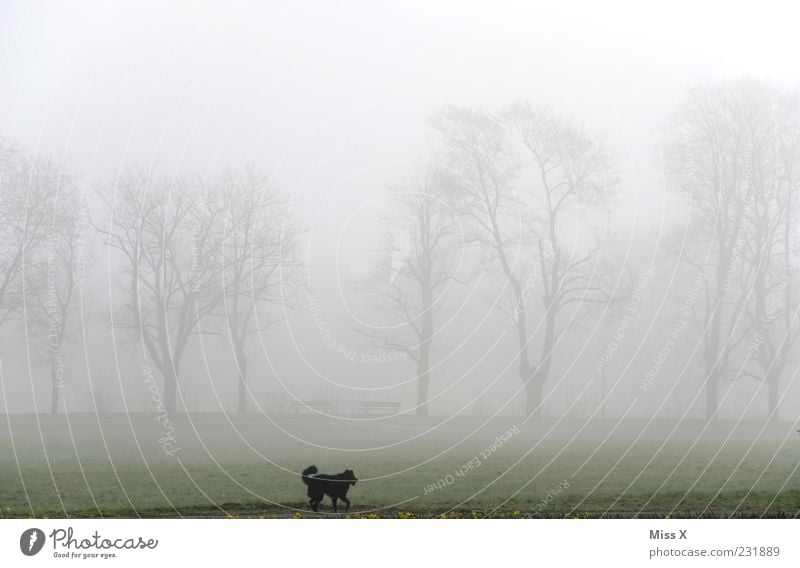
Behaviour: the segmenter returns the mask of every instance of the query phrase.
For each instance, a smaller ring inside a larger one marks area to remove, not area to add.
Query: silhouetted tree
[[[237,412],[246,412],[248,396],[248,358],[247,351],[248,339],[284,319],[286,309],[291,307],[294,294],[297,288],[299,271],[302,264],[298,256],[298,240],[302,232],[290,211],[288,201],[270,183],[267,177],[252,170],[247,170],[239,176],[227,171],[220,182],[220,189],[216,194],[224,225],[225,238],[223,252],[224,271],[222,277],[225,300],[223,304],[227,330],[237,369],[238,385]]]
[[[24,271],[28,263],[33,263],[35,254],[39,252],[49,233],[54,201],[59,192],[61,185],[69,183],[70,177],[64,176],[58,164],[47,158],[29,155],[5,140],[0,139],[0,218],[0,327],[9,320],[18,317],[24,300]]]
[[[799,330],[791,317],[797,302],[793,293],[797,204],[795,195],[798,160],[797,100],[758,81],[742,80],[694,87],[676,110],[665,154],[665,163],[671,187],[686,203],[686,221],[681,230],[685,236],[678,241],[681,260],[704,275],[703,301],[694,308],[703,349],[706,417],[712,420],[718,412],[720,382],[724,378],[734,380],[745,375],[763,382],[768,386],[770,410],[777,415],[777,388]]]
[[[618,180],[609,155],[585,130],[547,110],[522,102],[507,107],[503,117],[521,148],[524,169],[520,184],[520,191],[530,212],[524,229],[527,245],[524,254],[533,256],[536,278],[528,293],[537,295],[543,310],[544,327],[539,360],[527,385],[529,413],[535,413],[541,402],[543,389],[549,375],[553,355],[559,338],[566,328],[560,316],[570,314],[570,321],[576,321],[576,314],[611,302],[610,265],[600,257],[608,237],[608,208],[614,197]]]
[[[752,276],[751,297],[745,313],[751,327],[748,352],[740,355],[745,359],[733,377],[753,378],[766,386],[768,419],[779,419],[779,381],[792,359],[793,349],[800,334],[800,323],[793,317],[800,305],[795,291],[797,280],[793,269],[800,246],[797,242],[798,214],[797,180],[800,176],[800,97],[795,93],[784,93],[763,83],[747,81],[738,84],[740,105],[749,117],[747,138],[752,140],[742,174],[746,187],[745,228],[747,236],[744,240],[742,250]]]
[[[73,177],[67,173],[60,175],[59,191],[51,206],[48,234],[40,250],[26,272],[28,302],[26,312],[42,358],[50,368],[51,395],[50,412],[57,415],[64,383],[65,367],[63,345],[74,340],[80,329],[81,322],[78,316],[85,316],[81,284],[84,276],[93,264],[93,253],[88,231],[87,205],[74,182]]]
[[[383,260],[360,284],[368,303],[383,319],[379,325],[356,324],[356,329],[362,334],[373,339],[379,348],[406,353],[416,364],[417,405],[415,414],[427,417],[432,348],[436,337],[437,314],[444,309],[444,293],[457,277],[459,256],[457,247],[463,240],[456,216],[448,204],[437,168],[432,167],[407,183],[392,189],[391,215],[384,219],[384,246],[378,253]]]
[[[217,313],[223,298],[222,276],[225,266],[222,252],[225,238],[224,207],[221,200],[208,197],[209,188],[203,180],[159,177],[131,169],[113,184],[98,188],[97,193],[106,207],[107,221],[96,227],[104,237],[107,245],[118,252],[119,268],[111,267],[111,272],[119,275],[119,286],[125,297],[123,310],[113,312],[111,324],[128,332],[134,346],[141,344],[165,381],[163,398],[166,409],[171,412],[176,409],[176,398],[182,358],[191,337],[201,332],[200,326],[205,317]]]
[[[540,416],[543,391],[555,346],[564,329],[558,326],[558,315],[566,310],[608,300],[608,291],[591,269],[603,242],[602,234],[583,230],[583,243],[574,236],[576,221],[588,226],[602,216],[616,180],[612,173],[607,155],[583,130],[527,103],[519,103],[510,107],[499,117],[484,112],[450,106],[432,118],[433,125],[443,134],[451,179],[461,214],[471,220],[475,229],[472,238],[488,248],[496,260],[509,300],[507,304],[516,333],[519,351],[518,374],[525,387],[527,414]],[[541,351],[538,364],[530,362],[529,345],[533,341],[529,331],[530,297],[540,297],[544,313],[544,325]]]

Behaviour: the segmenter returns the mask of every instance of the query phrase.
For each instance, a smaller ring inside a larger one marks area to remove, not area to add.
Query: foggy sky
[[[65,158],[86,184],[112,179],[132,163],[167,173],[214,173],[251,164],[270,173],[276,186],[291,197],[294,211],[309,230],[304,251],[310,286],[337,346],[369,356],[378,352],[347,325],[347,311],[360,309],[349,287],[363,271],[377,238],[387,187],[424,165],[441,141],[425,119],[446,103],[493,109],[521,99],[548,105],[586,125],[590,132],[603,137],[618,161],[622,183],[613,221],[619,250],[643,266],[664,255],[659,234],[674,216],[674,198],[666,194],[659,159],[662,129],[674,104],[696,81],[755,76],[789,88],[798,85],[796,22],[767,3],[698,7],[695,2],[673,2],[654,7],[635,2],[435,2],[417,3],[337,2],[270,3],[240,2],[38,2],[6,1],[0,4],[0,134],[33,152]],[[353,364],[325,343],[309,310],[291,312],[288,323],[264,334],[254,391],[286,389],[297,398],[318,398],[337,389],[410,402],[410,391],[396,386],[414,375],[411,365]],[[478,390],[493,382],[488,396],[496,410],[520,387],[512,370],[500,372],[514,356],[513,330],[499,314],[490,314],[478,336],[468,337],[462,322],[440,346],[449,359],[437,369],[432,395],[445,391],[431,405],[438,411],[468,411]],[[137,358],[121,352],[116,363],[101,319],[111,302],[102,254],[91,288],[98,310],[92,316],[86,352],[94,379],[136,393]],[[198,382],[203,409],[229,408],[233,395],[226,381],[233,373],[223,344],[206,346],[210,368],[197,356],[183,371],[187,383]],[[6,400],[13,410],[31,411],[30,385],[9,380],[9,373],[36,374],[23,360],[5,363]],[[560,385],[548,408],[565,409],[581,383],[558,373],[551,383]],[[645,339],[643,370],[664,339],[657,334]],[[571,338],[576,353],[593,340],[577,333]],[[13,349],[16,333],[3,331],[2,349]],[[667,290],[653,285],[649,301],[659,304]],[[482,320],[489,307],[465,314],[466,322]],[[595,361],[597,347],[585,352],[584,370]],[[82,370],[86,364],[78,353],[71,364]],[[32,381],[45,397],[47,380]],[[226,393],[218,403],[211,383]],[[511,402],[503,412],[519,412],[519,404]],[[670,410],[683,410],[677,398]],[[475,352],[487,357],[476,363]]]

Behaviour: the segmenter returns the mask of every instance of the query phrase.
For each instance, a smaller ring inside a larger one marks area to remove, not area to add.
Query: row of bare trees
[[[383,256],[401,257],[390,266],[382,265],[362,282],[371,306],[388,315],[380,332],[357,326],[381,348],[403,350],[417,363],[418,414],[427,412],[432,347],[437,338],[436,327],[445,308],[444,288],[464,277],[453,253],[471,246],[472,258],[488,258],[481,271],[497,277],[498,308],[510,313],[516,331],[518,374],[526,392],[527,415],[539,416],[554,353],[564,332],[596,308],[614,311],[614,304],[623,300],[632,280],[603,253],[609,242],[608,220],[619,180],[613,158],[585,129],[549,111],[522,101],[495,113],[450,105],[432,117],[431,124],[441,135],[441,154],[418,179],[394,191],[394,216],[388,220]],[[717,417],[721,381],[754,380],[767,386],[769,418],[777,420],[781,380],[796,360],[793,349],[800,333],[797,308],[798,198],[795,193],[800,172],[800,98],[796,92],[785,92],[753,79],[699,86],[688,93],[675,112],[664,143],[663,162],[668,189],[678,196],[683,207],[673,222],[674,251],[683,269],[702,282],[701,300],[692,308],[693,329],[684,336],[688,347],[701,344],[707,419]],[[677,298],[688,292],[678,285],[671,293]]]
[[[252,170],[237,174],[226,172],[217,178],[161,177],[133,168],[114,181],[97,185],[91,193],[60,163],[30,154],[0,139],[0,227],[2,243],[0,254],[0,328],[9,323],[18,323],[38,362],[48,367],[51,386],[50,412],[58,413],[65,378],[63,347],[78,336],[87,315],[82,281],[96,260],[96,233],[115,254],[108,255],[114,296],[108,321],[132,349],[143,351],[163,377],[165,408],[176,410],[181,363],[192,337],[206,332],[227,336],[236,363],[237,409],[245,412],[248,398],[248,354],[251,336],[281,320],[285,309],[293,304],[300,266],[296,251],[301,229],[290,213],[287,199],[272,186],[267,177]]]
[[[799,250],[800,196],[796,195],[800,173],[800,94],[784,91],[755,80],[742,80],[713,85],[700,85],[689,92],[674,114],[663,157],[670,187],[682,198],[685,208],[675,243],[677,254],[688,270],[701,276],[703,300],[694,311],[694,336],[701,346],[706,396],[706,416],[711,420],[718,412],[720,386],[723,381],[754,380],[767,387],[769,419],[777,419],[781,379],[785,377],[791,363],[798,362],[793,350],[800,332],[796,272]]]
[[[625,299],[624,259],[612,262],[610,219],[620,180],[613,156],[586,128],[547,109],[522,101],[494,112],[448,105],[429,120],[440,136],[440,150],[416,176],[392,188],[379,261],[359,286],[378,324],[357,323],[354,328],[382,349],[403,351],[415,365],[418,415],[427,415],[435,357],[444,351],[442,323],[453,312],[453,290],[485,277],[492,292],[491,308],[506,314],[514,330],[517,373],[530,417],[541,416],[553,361],[568,330]],[[165,177],[132,168],[115,180],[99,184],[88,195],[60,163],[30,155],[0,140],[0,232],[0,327],[15,319],[36,328],[53,387],[51,410],[57,412],[63,379],[61,349],[82,322],[83,288],[77,284],[94,262],[92,235],[98,234],[108,248],[114,296],[109,320],[133,349],[143,352],[163,376],[165,407],[179,409],[181,366],[192,340],[210,334],[225,335],[236,363],[237,410],[247,410],[249,355],[253,336],[283,319],[287,308],[294,305],[302,267],[297,251],[302,233],[287,201],[266,176],[253,170],[202,177]],[[723,382],[750,379],[766,386],[770,418],[777,419],[782,383],[796,363],[795,350],[800,324],[797,320],[798,198],[795,194],[800,165],[800,97],[753,79],[700,86],[688,92],[674,112],[661,149],[666,184],[682,205],[671,225],[672,251],[688,281],[703,283],[691,312],[693,328],[684,335],[688,353],[698,346],[708,419],[717,416]],[[672,290],[678,302],[685,291],[680,284]]]
[[[248,398],[248,353],[251,336],[283,319],[297,286],[300,265],[296,250],[301,229],[290,213],[287,199],[277,191],[266,176],[252,170],[237,174],[228,171],[217,178],[160,178],[132,169],[109,187],[99,186],[97,194],[105,206],[106,218],[96,225],[106,244],[118,253],[114,257],[120,264],[109,271],[117,276],[116,289],[122,293],[120,308],[111,316],[112,325],[122,329],[133,348],[143,350],[162,375],[164,382],[163,400],[168,411],[176,410],[181,365],[191,338],[205,334],[224,334],[229,342],[236,366],[238,412],[246,412]]]
[[[392,314],[395,325],[377,336],[379,347],[405,350],[417,364],[419,414],[426,414],[430,358],[436,317],[444,306],[442,288],[462,280],[454,252],[470,250],[470,257],[485,259],[480,271],[493,277],[501,299],[493,305],[508,314],[516,330],[519,377],[525,389],[528,415],[541,415],[542,399],[554,352],[565,329],[564,320],[574,318],[577,312],[610,301],[612,292],[605,274],[596,274],[597,261],[607,237],[608,206],[614,198],[617,177],[607,151],[582,128],[546,109],[525,102],[512,105],[496,114],[451,105],[432,117],[431,124],[442,134],[442,156],[410,187],[395,191],[394,213],[386,246],[392,251],[405,238],[406,252],[389,278],[384,266],[366,280],[372,306]],[[534,315],[539,318],[539,344],[535,346],[531,326]],[[477,274],[468,267],[466,277]],[[535,364],[531,359],[531,350],[537,355]]]

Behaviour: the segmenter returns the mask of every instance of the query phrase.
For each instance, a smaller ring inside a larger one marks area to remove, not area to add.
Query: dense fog
[[[411,416],[525,416],[530,418],[797,421],[799,357],[800,97],[791,19],[749,10],[705,10],[688,2],[647,8],[637,3],[437,3],[382,6],[369,2],[223,3],[87,2],[6,2],[0,9],[0,413],[20,413],[311,413],[355,418],[387,410]],[[641,27],[617,25],[622,14],[634,14]]]

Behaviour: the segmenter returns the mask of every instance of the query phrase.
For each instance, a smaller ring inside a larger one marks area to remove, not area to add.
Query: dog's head
[[[354,486],[358,480],[355,476],[353,470],[349,469],[345,470],[344,474],[345,476],[345,480],[349,483]]]

